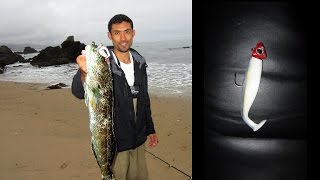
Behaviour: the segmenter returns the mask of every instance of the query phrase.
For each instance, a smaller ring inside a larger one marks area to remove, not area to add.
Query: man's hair
[[[110,20],[108,24],[108,29],[110,33],[111,31],[112,25],[115,24],[122,23],[123,21],[126,22],[130,23],[132,30],[133,28],[133,21],[127,16],[123,14],[118,14],[114,16],[113,16]]]

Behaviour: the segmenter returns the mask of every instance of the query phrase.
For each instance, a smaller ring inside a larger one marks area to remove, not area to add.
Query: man
[[[147,65],[144,59],[138,52],[131,48],[135,34],[132,20],[124,14],[118,14],[111,18],[108,24],[108,38],[113,42],[113,47],[109,47],[111,54],[111,66],[113,78],[114,92],[114,116],[115,130],[117,142],[117,150],[118,152],[113,165],[113,172],[117,180],[141,180],[148,179],[148,173],[145,156],[145,142],[149,136],[149,147],[155,147],[158,141],[151,115],[150,102],[147,83],[147,74],[146,69]],[[86,58],[84,54],[77,57],[79,69],[73,79],[72,86],[72,92],[78,99],[84,99],[84,93],[83,85],[86,75]]]

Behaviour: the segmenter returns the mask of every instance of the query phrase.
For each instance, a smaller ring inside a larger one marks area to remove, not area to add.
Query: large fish
[[[106,47],[94,45],[94,41],[92,44],[86,46],[85,50],[87,69],[87,73],[84,84],[85,96],[85,103],[88,108],[90,125],[92,149],[96,159],[101,171],[102,179],[115,179],[111,169],[115,156],[116,152],[116,142],[114,130],[113,113],[113,87],[112,76],[109,59],[108,58],[110,55],[108,50]]]
[[[266,119],[257,124],[252,120],[249,118],[248,114],[257,94],[259,88],[262,71],[262,61],[267,58],[267,55],[266,50],[263,43],[262,42],[258,42],[254,48],[252,50],[252,56],[250,60],[244,83],[243,95],[242,100],[242,107],[241,112],[242,118],[247,125],[255,131],[259,129],[265,124],[266,120]]]

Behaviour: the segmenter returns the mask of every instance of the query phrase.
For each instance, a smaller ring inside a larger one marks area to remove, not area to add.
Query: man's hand
[[[81,55],[79,55],[76,59],[76,61],[80,69],[81,74],[81,78],[82,84],[85,80],[85,79],[87,72],[86,60],[85,51],[83,50]]]
[[[159,142],[156,134],[154,133],[155,134],[151,134],[148,136],[150,140],[149,141],[149,147],[155,147],[158,143]]]

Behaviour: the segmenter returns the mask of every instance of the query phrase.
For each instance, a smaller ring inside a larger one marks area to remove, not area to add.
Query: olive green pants
[[[118,152],[115,158],[115,161],[112,169],[116,180],[147,180],[148,178],[148,172],[145,155],[145,144],[142,144],[142,145],[136,148],[131,150],[127,150],[122,152]]]

